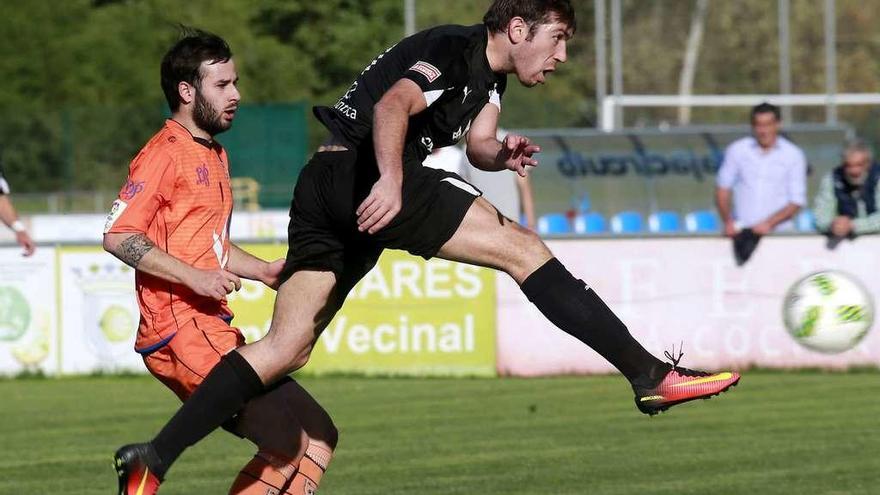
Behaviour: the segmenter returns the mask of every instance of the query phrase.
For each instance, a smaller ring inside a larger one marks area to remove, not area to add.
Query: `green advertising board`
[[[492,270],[436,259],[428,261],[397,251],[386,251],[375,268],[351,291],[343,307],[326,329],[316,344],[310,361],[303,371],[319,374],[337,373],[495,376],[495,275]],[[242,330],[249,342],[265,334],[270,325],[275,292],[257,283],[245,282],[241,290],[230,298],[230,306],[236,315],[233,324]],[[277,245],[245,245],[241,247],[265,260],[284,257],[286,247]]]

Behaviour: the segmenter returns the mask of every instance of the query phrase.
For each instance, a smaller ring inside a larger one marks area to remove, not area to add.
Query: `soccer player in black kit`
[[[681,403],[720,394],[739,381],[737,372],[705,373],[662,362],[646,351],[591,288],[568,272],[535,233],[500,215],[475,189],[455,174],[422,166],[423,159],[436,147],[450,146],[465,138],[470,163],[484,170],[510,169],[524,175],[526,167],[537,165],[538,146],[525,137],[510,134],[500,143],[495,136],[509,73],[528,88],[543,82],[566,58],[566,45],[577,27],[570,0],[494,0],[480,25],[435,27],[406,38],[371,62],[333,107],[315,107],[315,115],[332,134],[303,170],[294,191],[289,232],[289,252],[269,332],[263,339],[228,353],[152,442],[125,446],[117,452],[132,472],[148,468],[160,478],[181,452],[237,413],[246,402],[289,373],[304,366],[319,335],[342,304],[349,290],[373,267],[384,248],[401,249],[426,258],[436,257],[504,270],[517,282],[530,301],[555,325],[598,352],[630,380],[638,409],[651,415]]]

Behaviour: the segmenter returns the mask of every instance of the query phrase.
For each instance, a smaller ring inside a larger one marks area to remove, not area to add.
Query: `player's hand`
[[[496,158],[499,161],[503,162],[506,168],[514,171],[519,175],[523,177],[527,177],[526,166],[532,166],[533,167],[538,165],[538,161],[532,155],[541,151],[540,147],[531,143],[530,139],[526,137],[512,134],[508,134],[504,139],[502,143],[502,147]]]
[[[831,233],[837,237],[844,237],[848,236],[851,232],[853,227],[852,222],[850,218],[846,216],[837,216],[833,221],[831,227]]]
[[[202,296],[210,297],[216,300],[221,300],[228,294],[241,288],[241,281],[239,277],[232,273],[223,269],[213,270],[206,270],[196,269],[193,274],[187,285],[196,293]]]
[[[286,259],[282,258],[265,264],[264,271],[261,281],[270,288],[277,290],[279,282],[278,279],[285,265]]]
[[[738,232],[735,222],[732,220],[727,220],[724,225],[724,235],[727,237],[735,237]]]
[[[27,232],[23,231],[16,233],[16,241],[24,250],[22,254],[23,256],[27,257],[31,256],[35,252],[36,246],[34,242]]]
[[[767,235],[771,233],[773,229],[773,227],[770,223],[765,221],[752,226],[752,230],[755,234],[763,236],[763,235]]]
[[[397,178],[390,178],[383,175],[373,186],[369,195],[356,210],[358,227],[358,231],[374,234],[389,224],[400,211],[402,204],[402,180]]]

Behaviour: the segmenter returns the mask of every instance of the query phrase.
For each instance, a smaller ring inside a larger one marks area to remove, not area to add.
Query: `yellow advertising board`
[[[376,267],[363,278],[350,293],[343,307],[326,329],[315,346],[310,362],[303,371],[316,373],[343,373],[495,376],[495,275],[492,270],[436,259],[426,261],[403,252],[389,250],[384,253]],[[230,297],[230,306],[236,315],[233,325],[241,329],[249,342],[260,337],[269,329],[275,293],[258,283],[245,281],[241,290]],[[263,259],[275,259],[285,256],[287,246],[271,245],[242,245],[244,249]]]

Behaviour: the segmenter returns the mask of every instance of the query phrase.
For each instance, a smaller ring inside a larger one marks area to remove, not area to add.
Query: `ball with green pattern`
[[[807,275],[796,282],[789,290],[784,300],[783,311],[784,322],[788,331],[798,343],[809,349],[825,353],[838,353],[846,351],[857,345],[871,329],[874,315],[873,297],[854,276],[837,270],[827,270]]]

